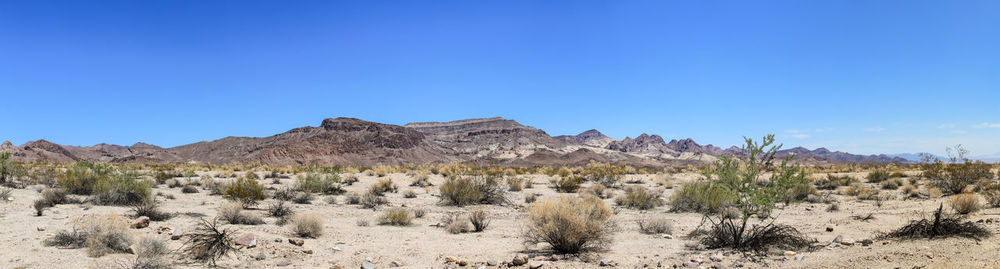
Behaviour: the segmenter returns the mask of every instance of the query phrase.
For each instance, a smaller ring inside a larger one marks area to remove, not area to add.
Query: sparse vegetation
[[[958,194],[962,193],[971,185],[981,184],[986,181],[993,179],[995,175],[990,171],[991,165],[980,161],[973,161],[967,158],[968,151],[967,151],[959,145],[953,148],[948,148],[950,158],[950,162],[946,163],[940,160],[926,161],[922,166],[923,171],[922,175],[941,190],[951,194]]]
[[[636,223],[639,229],[639,231],[645,234],[672,234],[672,225],[670,221],[664,218],[647,218],[645,219],[637,219]]]
[[[216,260],[226,256],[231,252],[235,250],[233,240],[233,231],[226,229],[221,229],[215,221],[211,222],[201,219],[199,224],[195,230],[188,235],[189,239],[183,245],[179,252],[192,258],[197,261],[205,262],[212,267],[216,267]]]
[[[284,225],[288,220],[294,213],[293,209],[286,205],[284,201],[276,201],[278,202],[271,203],[268,207],[267,211],[269,216],[274,217],[278,219],[276,224],[280,225]]]
[[[715,186],[717,183],[705,180],[690,182],[681,185],[673,194],[670,199],[671,210],[678,212],[688,212],[717,213],[729,205],[731,200],[733,199],[731,195],[723,189]]]
[[[255,225],[264,224],[264,221],[259,217],[249,212],[244,211],[244,209],[240,203],[228,203],[219,208],[218,213],[218,217],[230,224],[245,225]]]
[[[979,197],[973,193],[965,193],[956,195],[950,197],[948,201],[950,206],[958,213],[964,215],[972,213],[979,210],[981,206],[979,201]]]
[[[929,239],[955,237],[964,237],[978,240],[982,238],[988,237],[992,234],[987,229],[975,223],[967,221],[963,221],[958,218],[948,215],[943,212],[943,204],[935,211],[933,220],[923,219],[912,221],[906,225],[898,229],[883,235],[880,237],[887,238],[914,239],[926,238]]]
[[[266,198],[263,191],[263,186],[255,180],[243,177],[245,178],[239,178],[228,184],[226,184],[222,192],[225,198],[231,200],[239,202],[244,208],[249,208]]]
[[[451,177],[444,183],[439,188],[441,195],[443,201],[451,205],[462,206],[474,204],[505,204],[509,203],[506,190],[502,185],[499,177],[488,175],[477,175],[473,176],[459,176]]]
[[[144,202],[133,205],[133,217],[137,218],[141,216],[146,216],[152,221],[161,221],[166,220],[172,217],[173,215],[160,210],[158,201],[153,200],[149,200]]]
[[[637,186],[628,186],[624,194],[618,196],[615,200],[616,204],[630,208],[644,210],[652,209],[658,206],[662,203],[658,195],[643,187]]]
[[[485,230],[489,225],[491,221],[489,216],[484,210],[478,209],[470,212],[469,215],[469,220],[473,227],[473,232],[481,232]]]
[[[571,176],[566,177],[560,177],[556,182],[556,188],[559,192],[570,193],[576,192],[579,188],[583,181],[583,177]]]
[[[870,172],[866,175],[866,179],[871,183],[879,183],[885,180],[890,178],[890,172],[885,169],[877,169],[871,172]]]
[[[404,198],[408,198],[408,199],[412,198],[416,198],[417,197],[417,193],[413,190],[411,189],[407,189],[409,190],[404,191],[403,196]]]
[[[341,185],[341,177],[337,174],[315,173],[305,173],[298,176],[295,184],[298,189],[313,193],[338,194],[343,193],[343,188]]]
[[[409,211],[403,208],[391,208],[386,210],[379,216],[378,221],[380,225],[407,226],[412,222],[413,217]]]
[[[291,222],[290,222],[292,233],[299,237],[316,238],[322,235],[324,230],[322,218],[315,214],[297,214],[292,217]]]
[[[992,207],[1000,207],[1000,183],[994,183],[984,187],[981,193],[986,200],[988,205]]]
[[[611,212],[604,202],[595,197],[572,198],[568,197],[561,197],[554,200],[546,200],[533,203],[529,209],[529,216],[525,231],[525,240],[529,243],[545,243],[558,253],[576,253],[607,248],[610,243],[613,224],[610,219]]]

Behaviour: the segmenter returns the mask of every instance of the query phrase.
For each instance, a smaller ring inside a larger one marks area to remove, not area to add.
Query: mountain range
[[[723,148],[712,145],[701,145],[689,138],[666,141],[658,135],[642,134],[633,138],[613,139],[596,130],[589,130],[576,135],[551,136],[542,130],[507,119],[496,117],[445,122],[420,122],[397,125],[379,123],[350,118],[332,118],[323,120],[320,125],[295,128],[286,132],[266,137],[229,137],[168,148],[142,143],[126,146],[103,144],[88,146],[61,145],[44,140],[35,140],[16,147],[7,140],[0,145],[0,151],[10,151],[14,158],[23,161],[138,163],[201,163],[224,164],[237,162],[276,165],[324,164],[355,165],[395,164],[400,165],[458,162],[512,166],[583,165],[592,161],[621,163],[647,167],[681,166],[715,160],[722,155],[739,154],[740,149],[736,147]],[[780,151],[779,157],[792,156],[796,162],[815,165],[860,162],[908,162],[904,158],[885,155],[858,155],[821,148],[813,150],[798,147]]]

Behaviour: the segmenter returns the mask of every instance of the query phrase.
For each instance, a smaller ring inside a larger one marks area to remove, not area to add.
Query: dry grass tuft
[[[954,209],[957,213],[965,215],[972,213],[979,210],[981,206],[979,202],[979,198],[976,194],[972,193],[964,193],[962,194],[958,194],[951,197],[948,202],[952,209]]]
[[[649,218],[647,219],[637,219],[636,223],[639,229],[639,231],[645,234],[672,234],[672,226],[671,222],[667,219],[663,218]]]
[[[296,214],[290,221],[292,233],[300,237],[316,238],[322,235],[324,230],[323,222],[319,215],[313,214]]]
[[[263,219],[249,212],[244,211],[242,205],[238,203],[228,203],[219,208],[218,213],[218,218],[223,220],[231,224],[244,225],[255,225],[264,224]]]
[[[568,197],[561,197],[555,200],[546,200],[533,203],[529,209],[529,217],[524,234],[526,243],[547,243],[554,251],[562,253],[576,253],[606,248],[611,242],[611,236],[613,224],[610,219],[612,213],[602,201],[595,197],[572,198]]]
[[[404,208],[391,208],[386,210],[383,214],[379,216],[378,221],[380,225],[407,226],[411,224],[413,217],[410,212]]]

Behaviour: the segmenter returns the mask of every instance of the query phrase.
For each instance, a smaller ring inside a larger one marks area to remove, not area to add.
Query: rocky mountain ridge
[[[739,148],[732,147],[725,149],[711,145],[701,145],[689,138],[666,141],[658,135],[642,134],[634,138],[613,139],[596,130],[588,130],[576,135],[551,136],[542,130],[507,119],[497,117],[444,122],[423,122],[409,123],[402,126],[372,122],[351,118],[332,118],[323,120],[320,125],[295,128],[286,132],[266,137],[229,137],[168,148],[142,143],[126,146],[103,144],[88,146],[63,146],[44,140],[32,141],[17,147],[6,141],[0,146],[0,151],[9,151],[17,160],[65,162],[84,161],[122,163],[256,163],[276,165],[323,164],[352,165],[394,164],[409,165],[432,163],[462,162],[511,166],[580,165],[592,161],[626,163],[637,166],[680,166],[715,160],[722,155],[739,153]],[[782,156],[790,155],[808,164],[821,164],[855,162],[906,162],[905,159],[883,155],[861,155],[818,149],[793,148],[781,151]]]

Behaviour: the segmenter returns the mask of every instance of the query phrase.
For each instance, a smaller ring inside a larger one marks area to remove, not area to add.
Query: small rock
[[[847,239],[840,241],[840,244],[847,246],[849,246],[854,245],[854,241]]]
[[[259,261],[267,259],[266,258],[266,254],[262,253],[260,253],[254,258]]]
[[[313,250],[309,249],[305,249],[304,251],[303,249],[303,253],[308,254],[312,254],[314,253]]]
[[[486,262],[487,264],[487,266],[497,266],[498,262],[494,260],[490,260]]]
[[[797,254],[796,256],[795,254],[794,260],[796,261],[800,261],[805,260],[806,256],[803,254]]]
[[[673,236],[669,234],[662,234],[662,237],[666,239],[673,239]]]
[[[835,237],[832,242],[835,243],[841,243],[843,239],[843,236],[841,235],[839,235]]]
[[[517,255],[512,259],[511,264],[512,264],[516,266],[524,265],[524,264],[528,263],[528,257],[525,255]]]
[[[709,259],[714,262],[721,262],[723,259],[724,258],[722,254],[720,253],[716,253],[710,256],[709,255]]]
[[[171,232],[171,240],[178,240],[183,236],[183,232],[179,229],[173,229]]]
[[[149,226],[150,221],[149,217],[145,216],[140,216],[140,217],[133,221],[130,226],[131,228],[140,229],[145,228]]]
[[[934,254],[929,252],[924,254],[926,255],[925,256],[930,259],[933,259],[934,258]]]
[[[390,262],[390,267],[398,267],[402,266],[402,263],[401,263],[397,261],[394,261]]]
[[[859,242],[863,245],[861,246],[868,246],[872,244],[874,242],[870,239],[865,239]]]
[[[691,259],[690,260],[690,261],[696,263],[700,264],[704,262],[705,261],[699,258],[693,258]]]
[[[339,247],[335,246],[332,248],[332,250],[337,251],[341,251],[343,250]]]
[[[684,262],[683,265],[684,267],[693,268],[697,267],[701,264],[695,262],[687,261],[688,262]]]
[[[536,269],[540,268],[549,262],[547,261],[532,261],[528,266],[529,269]]]
[[[362,264],[361,269],[374,269],[376,268],[374,264],[371,262],[367,260],[365,260]]]
[[[786,256],[793,256],[797,254],[795,251],[785,251],[784,254]]]
[[[712,265],[712,268],[715,269],[724,269],[726,268],[724,264],[720,263],[716,263]]]
[[[831,232],[834,231],[834,227],[830,226],[827,226],[826,229],[827,232]]]
[[[236,245],[240,245],[245,246],[248,248],[252,248],[256,246],[257,242],[256,237],[253,233],[244,233],[244,234],[238,237],[234,242]]]
[[[36,227],[36,230],[39,231],[45,231],[45,228],[41,227]]]
[[[602,259],[601,258],[599,265],[602,266],[612,266],[612,264],[610,260],[606,258]]]
[[[283,260],[279,262],[275,265],[282,267],[287,266],[289,266],[291,263],[290,262],[286,260]]]
[[[290,243],[297,246],[301,246],[304,245],[304,240],[299,238],[289,238],[288,241]]]

